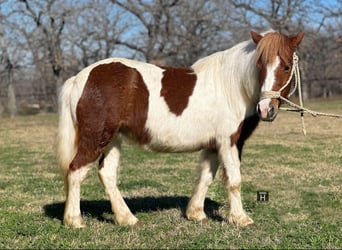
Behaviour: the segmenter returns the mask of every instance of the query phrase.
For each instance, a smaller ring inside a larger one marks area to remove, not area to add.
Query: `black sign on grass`
[[[257,191],[257,201],[262,202],[268,202],[269,200],[269,192],[267,191]]]

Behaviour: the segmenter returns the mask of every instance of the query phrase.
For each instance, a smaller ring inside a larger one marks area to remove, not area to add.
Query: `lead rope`
[[[303,103],[301,83],[299,67],[298,63],[299,59],[295,52],[293,55],[293,65],[290,76],[288,80],[284,86],[277,91],[265,91],[261,93],[260,99],[273,98],[278,98],[289,105],[293,109],[289,108],[280,108],[283,110],[295,112],[299,112],[301,116],[302,124],[302,130],[305,137],[306,131],[304,119],[304,113],[308,113],[315,117],[321,116],[338,118],[342,118],[342,115],[338,114],[327,113],[319,112],[308,109],[304,107]],[[286,98],[281,96],[281,91],[285,89],[290,83],[294,74],[295,78],[295,84],[293,90],[289,93],[288,98],[293,95],[297,88],[298,88],[299,105],[294,103]]]
[[[302,124],[302,130],[305,137],[306,135],[306,130],[304,118],[304,114],[303,107],[304,109],[302,95],[301,82],[299,68],[298,63],[299,59],[295,52],[294,51],[293,58],[293,66],[292,70],[294,71],[295,79],[295,85],[294,89],[291,93],[291,96],[295,91],[298,86],[299,101],[300,107],[301,108],[300,113]],[[292,79],[292,76],[291,77]],[[290,80],[291,82],[291,79]]]

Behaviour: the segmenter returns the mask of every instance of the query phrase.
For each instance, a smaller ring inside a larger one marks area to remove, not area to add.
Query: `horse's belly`
[[[148,144],[144,145],[144,148],[154,151],[159,152],[192,152],[197,151],[204,148],[208,148],[210,144],[208,140],[208,142],[198,143],[185,143],[183,142],[179,143],[175,143],[163,141],[159,141],[153,140]]]
[[[170,152],[179,152],[196,151],[203,148],[216,147],[215,142],[214,134],[206,128],[200,129],[195,129],[187,126],[183,127],[172,126],[172,124],[165,123],[154,129],[148,129],[150,137],[150,142],[145,146],[155,151]],[[167,126],[171,126],[168,129]]]

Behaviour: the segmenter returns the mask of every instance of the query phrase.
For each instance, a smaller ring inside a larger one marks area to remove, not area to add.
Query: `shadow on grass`
[[[180,209],[182,216],[185,217],[185,212],[186,208],[189,198],[184,196],[162,196],[160,197],[145,197],[125,198],[126,203],[132,212],[134,214],[140,212],[147,212],[159,211],[176,208]],[[110,202],[107,200],[94,200],[96,201],[81,200],[81,210],[82,214],[88,214],[93,217],[101,221],[112,223],[112,220],[106,219],[104,216],[105,213],[112,213]],[[46,215],[51,218],[59,219],[62,223],[63,218],[64,206],[65,203],[60,202],[58,203],[48,204],[43,207]],[[210,199],[205,199],[205,211],[208,217],[209,218],[216,221],[223,221],[224,219],[218,213],[219,206],[220,204]]]

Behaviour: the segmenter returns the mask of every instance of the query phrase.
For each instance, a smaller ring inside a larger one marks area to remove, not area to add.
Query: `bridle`
[[[303,102],[301,84],[300,74],[298,61],[300,60],[294,51],[293,58],[293,65],[290,76],[286,84],[282,86],[279,90],[275,91],[263,91],[261,94],[260,100],[271,98],[276,98],[282,100],[292,108],[283,108],[284,110],[289,111],[299,112],[301,116],[302,124],[303,134],[306,135],[306,130],[304,120],[304,113],[308,113],[315,117],[321,116],[338,118],[342,118],[342,114],[336,114],[320,112],[314,111],[304,107]],[[293,75],[295,76],[295,83],[294,87],[291,91],[286,98],[280,95],[281,93],[291,82]],[[287,98],[292,96],[297,89],[298,88],[299,105],[294,103]]]
[[[266,99],[269,98],[274,98],[278,99],[279,98],[282,100],[287,99],[283,97],[282,98],[281,93],[291,82],[293,75],[295,76],[295,83],[294,87],[288,95],[287,97],[289,97],[294,94],[294,93],[299,85],[300,87],[300,76],[298,63],[299,59],[296,53],[294,51],[293,56],[292,67],[290,76],[285,85],[283,85],[280,89],[275,91],[273,90],[268,91],[264,91],[261,93],[260,100]]]

